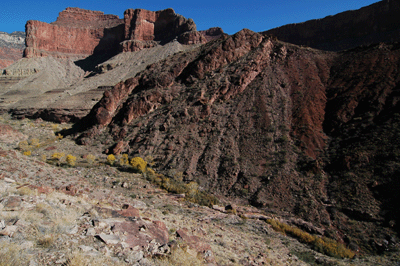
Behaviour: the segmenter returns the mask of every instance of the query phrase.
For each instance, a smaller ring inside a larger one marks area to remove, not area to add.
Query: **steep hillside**
[[[247,202],[266,210],[288,216],[294,215],[312,222],[328,236],[338,239],[364,251],[379,252],[384,242],[394,244],[397,240],[394,236],[398,222],[396,193],[380,194],[371,187],[374,164],[372,160],[363,160],[373,168],[362,167],[368,174],[359,176],[348,185],[351,167],[345,168],[339,165],[344,156],[350,156],[348,160],[358,160],[351,154],[358,149],[349,150],[349,142],[362,147],[362,138],[355,143],[352,138],[360,138],[360,131],[353,131],[354,125],[366,119],[378,122],[384,114],[388,117],[386,124],[392,130],[385,143],[395,140],[399,130],[389,125],[398,109],[397,102],[399,47],[388,45],[373,46],[344,53],[331,53],[285,44],[244,29],[235,35],[209,43],[191,51],[180,53],[152,65],[135,77],[120,83],[106,93],[82,122],[82,127],[87,129],[77,140],[83,144],[108,144],[110,153],[126,152],[132,155],[152,156],[157,163],[157,169],[167,174],[182,172],[186,181],[196,180],[204,189],[217,194]],[[389,178],[376,180],[379,188],[384,189],[398,183],[394,166]],[[371,152],[370,158],[380,158],[385,146]],[[370,134],[382,136],[384,129],[376,126]]]
[[[99,149],[108,154],[126,154],[154,159],[154,170],[172,179],[178,176],[185,182],[196,181],[200,189],[235,203],[253,205],[265,214],[278,216],[311,233],[335,239],[361,254],[381,254],[399,248],[399,204],[397,189],[399,182],[399,145],[400,129],[399,88],[400,46],[395,43],[365,44],[398,40],[390,38],[398,31],[396,24],[398,5],[397,1],[381,1],[369,7],[320,20],[282,28],[282,32],[295,39],[286,39],[270,32],[261,34],[245,29],[229,37],[217,28],[197,33],[193,21],[176,14],[171,9],[155,12],[138,9],[127,9],[123,22],[112,15],[110,22],[102,13],[70,9],[63,11],[56,23],[27,22],[33,42],[28,41],[27,56],[31,50],[32,58],[25,58],[3,70],[0,79],[0,111],[12,113],[17,118],[42,118],[59,122],[78,121],[73,128],[60,132],[74,137],[78,143]],[[328,50],[344,50],[360,44],[364,46],[340,52],[318,50],[281,41],[295,42],[296,36],[292,30],[306,36],[304,44]],[[64,42],[64,32],[86,39],[81,47]],[[41,34],[47,30],[56,31],[59,37],[50,42]],[[104,35],[93,38],[91,32],[106,28]],[[361,28],[370,29],[370,22],[376,23],[376,27],[357,35]],[[325,30],[330,24],[339,25],[338,29]],[[116,44],[122,53],[116,54]],[[110,46],[114,53],[108,53]]]
[[[398,15],[400,11],[400,0],[383,0],[376,3],[358,10],[348,11],[320,19],[312,20],[301,23],[285,25],[278,28],[272,29],[264,32],[264,34],[277,37],[280,40],[299,45],[309,46],[318,49],[333,51],[339,51],[354,48],[358,46],[374,44],[381,42],[400,42],[400,19]]]

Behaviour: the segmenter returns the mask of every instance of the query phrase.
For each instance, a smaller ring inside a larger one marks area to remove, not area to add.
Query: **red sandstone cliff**
[[[25,57],[51,56],[58,57],[80,56],[85,57],[93,54],[96,49],[99,51],[106,51],[115,48],[122,40],[123,26],[122,21],[117,16],[111,15],[104,15],[103,12],[83,10],[78,8],[68,8],[60,13],[56,22],[50,24],[38,21],[28,21],[26,25],[26,48],[24,54]]]
[[[156,12],[140,9],[129,9],[125,11],[123,20],[114,15],[104,15],[103,12],[85,10],[77,8],[67,8],[59,14],[58,20],[50,24],[38,21],[28,21],[26,25],[26,42],[25,57],[37,57],[50,55],[56,57],[66,57],[75,56],[86,57],[98,52],[111,54],[115,54],[121,51],[126,52],[139,50],[152,47],[158,44],[167,42],[185,33],[189,33],[198,37],[180,38],[180,42],[184,44],[203,43],[223,35],[223,31],[220,29],[211,30],[200,33],[196,31],[196,26],[193,21],[175,13],[173,9],[168,9]]]
[[[264,32],[264,34],[275,36],[280,40],[299,45],[304,45],[319,49],[333,51],[338,51],[352,48],[363,45],[368,45],[381,42],[396,42],[400,41],[400,0],[383,0],[369,6],[356,10],[343,12],[333,16],[329,16],[322,19],[317,19],[295,24],[286,25]]]

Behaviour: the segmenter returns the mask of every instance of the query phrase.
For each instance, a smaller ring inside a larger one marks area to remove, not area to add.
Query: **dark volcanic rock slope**
[[[399,132],[399,127],[392,127],[393,113],[398,114],[398,64],[400,55],[399,46],[382,45],[340,53],[323,52],[275,41],[248,30],[244,30],[234,35],[209,43],[189,52],[182,52],[150,66],[136,77],[120,83],[107,93],[83,121],[86,130],[77,140],[83,144],[102,141],[110,146],[110,153],[126,152],[144,157],[150,155],[154,157],[159,171],[166,173],[172,170],[183,172],[186,180],[196,180],[204,188],[218,194],[244,199],[255,205],[280,214],[293,214],[313,222],[325,230],[324,234],[370,251],[378,251],[384,239],[395,231],[398,223],[398,205],[395,193],[384,195],[383,191],[398,183],[397,157],[387,162],[381,156],[398,156],[395,147],[388,154],[383,145],[395,142]],[[376,159],[380,162],[380,177],[374,177]],[[392,130],[385,138],[386,128]],[[382,173],[389,170],[390,178]]]

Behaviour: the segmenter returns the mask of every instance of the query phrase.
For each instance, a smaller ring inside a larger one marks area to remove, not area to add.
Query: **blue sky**
[[[244,28],[259,32],[287,24],[302,22],[308,20],[321,18],[339,13],[344,11],[357,9],[379,1],[377,0],[305,0],[301,1],[295,0],[269,1],[251,0],[244,1],[234,0],[212,1],[208,0],[196,1],[187,0],[183,1],[165,1],[155,0],[151,1],[133,0],[79,0],[56,0],[51,1],[35,0],[14,0],[0,6],[0,31],[8,32],[23,31],[27,20],[37,20],[49,23],[55,21],[59,13],[67,7],[77,7],[85,9],[102,11],[106,14],[113,14],[123,18],[124,11],[129,8],[141,8],[154,11],[161,10],[171,7],[177,13],[194,20],[198,30],[204,30],[213,27],[221,27],[227,34],[232,34]]]

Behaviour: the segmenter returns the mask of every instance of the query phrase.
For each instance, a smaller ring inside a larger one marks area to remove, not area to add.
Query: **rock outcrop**
[[[4,32],[0,32],[0,69],[4,68],[10,65],[14,62],[22,58],[24,47],[25,49],[25,34],[22,32],[16,32],[9,34]]]
[[[192,19],[187,19],[182,16],[175,13],[172,8],[156,12],[140,9],[129,9],[125,11],[123,20],[114,15],[106,15],[102,12],[98,11],[93,11],[76,8],[68,8],[60,13],[56,21],[50,24],[38,21],[28,21],[26,25],[26,48],[23,56],[29,58],[34,57],[51,56],[60,58],[64,58],[74,56],[86,57],[93,54],[109,54],[114,55],[121,51],[125,52],[138,51],[145,48],[150,48],[160,44],[164,44],[188,32],[200,35],[196,38],[181,38],[179,39],[182,44],[191,44],[204,43],[223,34],[222,30],[211,30],[200,33],[196,31],[196,25]]]
[[[151,155],[157,163],[157,170],[167,174],[172,169],[184,173],[184,181],[196,180],[203,188],[220,195],[245,199],[257,206],[278,212],[282,209],[295,214],[333,234],[331,226],[338,228],[351,219],[371,234],[360,234],[351,226],[342,229],[332,237],[340,239],[346,234],[365,243],[364,248],[369,249],[369,239],[379,232],[390,233],[390,229],[380,227],[379,221],[398,223],[398,211],[392,208],[396,198],[395,193],[384,199],[367,185],[378,179],[379,192],[397,183],[394,167],[389,179],[373,177],[379,171],[367,162],[378,159],[373,147],[367,152],[360,147],[352,151],[347,150],[350,140],[356,140],[371,128],[376,133],[368,133],[372,139],[385,135],[375,123],[385,117],[390,124],[392,113],[398,113],[398,100],[397,89],[400,83],[397,67],[400,56],[399,47],[395,45],[376,45],[343,53],[327,52],[287,44],[244,29],[233,36],[226,37],[185,53],[180,53],[150,66],[136,77],[117,84],[114,88],[106,92],[82,123],[90,128],[77,139],[82,144],[96,143],[102,139],[114,139],[115,143],[123,142],[124,152],[144,157]],[[352,199],[350,192],[342,193],[350,179],[346,177],[353,165],[370,166],[372,171],[368,174],[352,170],[351,176],[359,176],[352,189],[367,200]],[[392,143],[398,134],[397,127],[390,130],[390,137],[381,143]],[[347,171],[338,171],[348,164]],[[349,152],[358,154],[347,157]]]
[[[112,15],[104,15],[103,12],[85,10],[77,8],[67,8],[59,14],[57,21],[50,24],[38,21],[28,21],[26,25],[26,48],[23,55],[28,58],[46,56],[51,56],[61,58],[76,56],[86,57],[96,52],[108,52],[117,49],[119,44],[123,39],[123,21],[116,16]]]
[[[329,16],[322,19],[311,20],[303,23],[285,25],[277,28],[266,31],[264,34],[277,37],[280,40],[295,44],[308,46],[319,49],[333,51],[337,51],[349,49],[363,45],[368,45],[381,42],[396,42],[400,41],[400,19],[398,15],[400,11],[400,0],[384,0],[358,10],[344,12],[333,16]]]
[[[201,33],[196,31],[196,27],[193,21],[175,13],[172,9],[154,12],[140,9],[135,10],[130,9],[125,12],[125,19],[120,19],[114,15],[106,15],[98,11],[92,11],[75,8],[67,8],[59,14],[58,20],[50,24],[37,21],[28,21],[26,25],[26,41],[25,58],[8,67],[0,72],[0,109],[10,111],[17,117],[41,117],[45,119],[55,119],[60,122],[73,121],[87,114],[94,104],[100,99],[104,89],[97,89],[115,85],[122,80],[135,76],[140,71],[145,69],[147,65],[158,61],[174,53],[192,48],[188,44],[200,44],[219,37],[223,35],[223,31],[219,29],[213,29]],[[177,37],[186,33],[193,33],[200,38],[183,39]],[[118,52],[133,52],[118,56],[113,58]],[[35,94],[35,101],[30,100]],[[148,50],[144,53],[140,53],[144,49]],[[135,60],[134,64],[127,61]]]

